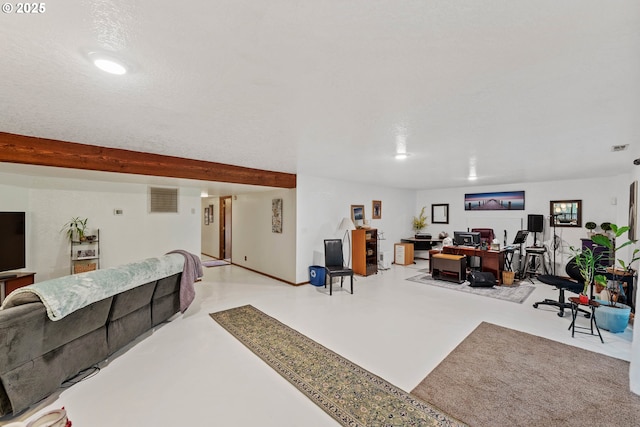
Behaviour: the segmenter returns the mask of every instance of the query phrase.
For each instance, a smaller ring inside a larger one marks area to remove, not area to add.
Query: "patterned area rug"
[[[523,303],[535,289],[534,285],[522,282],[508,286],[496,286],[489,288],[470,287],[468,281],[461,284],[440,280],[433,279],[431,275],[425,273],[408,278],[407,280],[439,287],[498,299],[518,303]]]
[[[460,422],[421,400],[414,397],[377,376],[367,371],[252,306],[248,305],[210,314],[212,318],[343,426],[464,426]]]

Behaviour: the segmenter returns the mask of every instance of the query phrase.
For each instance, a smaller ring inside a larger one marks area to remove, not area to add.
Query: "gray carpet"
[[[407,280],[448,289],[478,295],[494,298],[517,303],[521,303],[525,301],[534,290],[535,286],[529,283],[523,282],[516,283],[510,286],[496,286],[489,288],[476,288],[469,286],[469,282],[465,282],[461,284],[442,280],[434,280],[431,275],[423,273],[419,275],[408,278]]]
[[[628,362],[525,333],[483,322],[430,373],[411,393],[474,427],[525,426],[640,426],[640,397],[629,391]]]

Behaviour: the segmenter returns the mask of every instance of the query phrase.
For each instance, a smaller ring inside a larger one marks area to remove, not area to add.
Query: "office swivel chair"
[[[481,243],[486,243],[488,247],[493,241],[495,237],[494,231],[493,229],[485,228],[473,228],[472,227],[471,232],[479,232],[480,234]]]
[[[575,280],[569,280],[562,277],[547,274],[543,275],[538,275],[537,279],[543,283],[555,286],[559,291],[559,296],[558,300],[547,299],[533,304],[533,308],[538,308],[539,305],[548,305],[558,307],[560,311],[556,314],[560,317],[564,317],[564,309],[571,309],[571,303],[565,301],[565,290],[578,294],[582,292],[584,288],[581,275],[574,258],[572,258],[567,264],[566,269],[565,269],[570,278]],[[586,317],[590,317],[590,312],[578,307],[578,310],[584,312]],[[593,287],[591,292],[593,293]]]
[[[325,263],[326,277],[328,277],[329,283],[330,295],[332,295],[332,289],[333,277],[340,277],[341,288],[343,285],[343,280],[345,276],[349,276],[351,281],[350,284],[351,294],[353,294],[353,270],[350,268],[344,265],[342,239],[326,239],[324,242],[324,251]],[[325,288],[327,286],[325,278]]]

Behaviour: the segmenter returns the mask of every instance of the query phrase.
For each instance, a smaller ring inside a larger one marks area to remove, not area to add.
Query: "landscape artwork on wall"
[[[498,192],[476,193],[465,194],[465,210],[524,210],[525,206],[525,191],[511,191],[509,192]]]

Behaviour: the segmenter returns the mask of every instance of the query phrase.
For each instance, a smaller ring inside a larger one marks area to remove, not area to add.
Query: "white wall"
[[[290,283],[296,283],[296,224],[297,220],[296,207],[296,189],[281,189],[277,190],[239,195],[232,197],[232,241],[231,248],[233,264],[237,264]],[[272,233],[272,199],[283,198],[282,233]]]
[[[200,212],[201,222],[201,249],[202,253],[219,259],[220,253],[220,222],[219,224],[220,216],[220,201],[219,197],[206,197],[201,199],[201,208]],[[213,204],[213,215],[214,221],[206,226],[204,219],[204,212],[206,207],[210,207]]]
[[[417,207],[426,206],[429,213],[431,204],[449,203],[449,224],[430,224],[426,230],[436,235],[441,231],[446,231],[452,236],[453,232],[475,227],[484,227],[493,228],[496,235],[502,245],[504,230],[507,230],[507,243],[511,244],[522,222],[523,229],[527,229],[527,214],[542,214],[545,218],[545,235],[538,234],[538,241],[550,241],[553,233],[549,226],[550,200],[582,200],[582,226],[588,221],[593,221],[599,224],[606,221],[622,225],[627,224],[628,190],[629,180],[628,175],[621,175],[616,177],[519,184],[465,187],[434,190],[424,190],[417,193]],[[464,211],[464,193],[477,193],[499,191],[521,191],[525,190],[525,211]],[[587,238],[587,230],[583,227],[578,228],[556,227],[556,233],[562,238],[564,250],[556,255],[557,271],[564,266],[571,256],[569,246],[580,247],[581,243],[580,238]],[[533,244],[533,233],[530,233],[528,244]],[[616,199],[616,204],[612,204],[612,198]]]
[[[637,394],[640,394],[640,326],[635,324],[633,336],[630,370],[630,385],[631,391]],[[640,167],[635,166],[633,170],[627,184],[630,185],[632,181],[640,181]],[[637,296],[638,290],[638,282],[636,278],[635,288]],[[637,297],[635,301],[636,305],[640,301]],[[638,270],[638,265],[636,265],[636,270]],[[637,205],[635,209],[638,209]],[[638,245],[634,246],[638,248]]]
[[[138,184],[89,181],[61,178],[26,177],[22,175],[0,174],[3,183],[12,183],[0,187],[0,210],[25,210],[27,214],[27,266],[25,270],[36,272],[36,280],[40,281],[69,274],[69,244],[64,234],[60,232],[63,225],[73,217],[87,217],[89,231],[100,228],[101,269],[145,258],[158,256],[174,249],[184,249],[200,255],[200,192],[198,188],[179,187],[179,214],[148,214],[146,185]],[[115,216],[113,210],[117,208],[123,210],[124,216]]]
[[[385,240],[381,242],[380,251],[392,251],[394,243],[400,242],[401,237],[412,236],[411,222],[415,205],[416,191],[340,181],[298,174],[297,178],[298,198],[297,210],[298,214],[297,244],[298,256],[296,271],[296,279],[299,284],[309,280],[308,268],[312,265],[324,265],[324,255],[323,240],[330,238],[343,238],[344,234],[337,229],[343,217],[350,217],[350,205],[365,205],[365,219],[371,219],[373,199],[382,201],[382,218],[378,220],[371,220],[371,226],[384,233]]]

